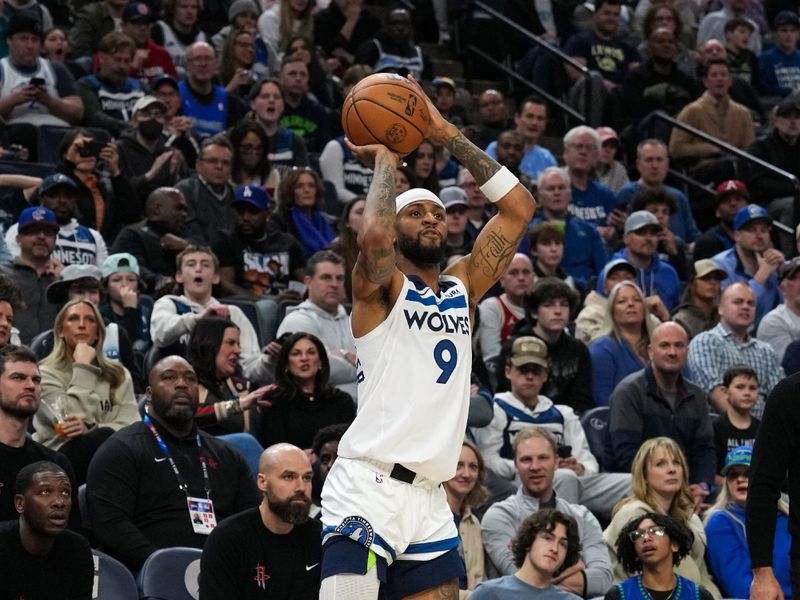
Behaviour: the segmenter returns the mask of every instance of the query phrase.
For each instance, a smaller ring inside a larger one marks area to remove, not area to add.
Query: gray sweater
[[[523,521],[528,517],[539,510],[539,499],[524,494],[521,487],[517,494],[491,506],[484,515],[481,526],[485,549],[490,562],[489,567],[501,575],[511,575],[517,571],[509,545]],[[604,595],[611,585],[613,573],[607,549],[599,523],[589,510],[581,505],[571,504],[560,498],[556,498],[556,509],[571,516],[576,520],[582,546],[581,557],[585,565],[586,591],[587,598]]]

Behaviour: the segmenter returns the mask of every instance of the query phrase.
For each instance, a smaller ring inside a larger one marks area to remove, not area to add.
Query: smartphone
[[[557,453],[560,458],[568,458],[572,456],[572,445],[563,445],[558,447]]]
[[[29,85],[37,87],[45,87],[46,83],[45,78],[35,77],[29,81]]]
[[[106,147],[107,143],[91,140],[84,143],[79,149],[79,155],[82,157],[98,157],[101,151]]]

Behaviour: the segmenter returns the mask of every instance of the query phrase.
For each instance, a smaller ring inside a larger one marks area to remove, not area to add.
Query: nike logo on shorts
[[[157,463],[163,462],[164,461],[168,459],[165,457],[160,457],[162,458],[155,457],[154,460]]]

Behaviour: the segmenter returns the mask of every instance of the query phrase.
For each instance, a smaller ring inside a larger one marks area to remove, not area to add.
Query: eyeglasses
[[[628,536],[631,542],[635,542],[646,535],[650,536],[663,537],[666,533],[665,527],[661,526],[652,526],[645,529],[638,529],[630,532]]]

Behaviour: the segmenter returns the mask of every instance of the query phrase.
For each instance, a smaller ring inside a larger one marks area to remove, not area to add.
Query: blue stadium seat
[[[199,596],[199,582],[201,550],[187,547],[162,548],[149,556],[138,575],[137,580],[139,588],[140,600],[197,600]]]
[[[242,310],[242,311],[251,323],[256,333],[256,336],[261,344],[262,334],[258,315],[258,311],[254,302],[240,298],[233,298],[225,298],[223,303],[226,304],[236,306]]]
[[[588,410],[582,415],[580,420],[583,428],[591,451],[597,460],[601,471],[606,471],[611,468],[610,460],[607,456],[608,427],[609,407],[605,406],[601,406]]]
[[[254,436],[248,433],[233,433],[215,436],[219,439],[221,439],[233,445],[246,459],[254,476],[259,474],[258,464],[260,457],[264,449]]]
[[[260,342],[263,347],[275,339],[277,330],[280,322],[280,308],[277,302],[271,299],[266,298],[257,300],[255,304],[258,314],[258,318],[260,323],[261,335],[262,336]]]
[[[95,571],[94,575],[95,581],[92,598],[100,600],[138,600],[139,596],[136,581],[131,573],[122,563],[98,550],[92,549]]]

